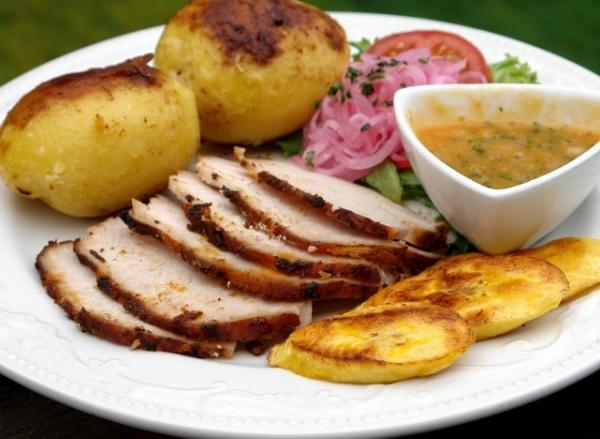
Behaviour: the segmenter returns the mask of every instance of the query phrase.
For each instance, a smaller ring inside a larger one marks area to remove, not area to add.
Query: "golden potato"
[[[469,326],[459,315],[443,307],[413,302],[376,307],[354,311],[315,322],[293,332],[283,344],[275,346],[270,352],[269,365],[285,368],[303,376],[338,382],[355,383],[386,383],[414,377],[431,375],[449,366],[468,348],[475,338]]]
[[[23,97],[9,113],[0,131],[0,172],[7,185],[22,195],[32,198],[39,198],[57,210],[78,217],[92,217],[107,214],[127,206],[133,197],[143,198],[161,189],[167,182],[168,176],[188,163],[199,144],[200,128],[193,93],[179,82],[146,65],[153,56],[147,55],[114,66],[61,76],[40,85]]]
[[[493,256],[475,253],[445,258],[416,276],[401,281],[378,292],[359,307],[359,309],[409,301],[424,301],[451,309],[463,317],[473,328],[478,340],[489,338],[508,332],[542,315],[558,306],[569,286],[566,277],[558,268],[544,261],[524,256],[510,255]]]
[[[349,49],[344,31],[330,16],[313,7],[293,0],[196,0],[179,11],[166,26],[156,49],[156,65],[160,69],[176,76],[194,90],[203,128],[203,138],[217,142],[257,145],[284,135],[301,127],[315,110],[315,105],[325,94],[329,86],[341,77],[349,61]]]
[[[594,286],[600,283],[600,239],[567,237],[555,240],[539,247],[525,250],[518,252],[520,254],[541,259],[546,261],[558,267],[565,275],[569,282],[569,288],[563,298],[563,302],[568,301],[579,296]]]

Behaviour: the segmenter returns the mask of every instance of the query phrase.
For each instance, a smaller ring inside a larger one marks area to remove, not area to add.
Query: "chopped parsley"
[[[374,92],[375,91],[372,83],[368,82],[365,82],[361,84],[361,91],[363,95],[368,96],[372,95]]]
[[[384,77],[384,73],[382,69],[377,69],[368,74],[367,77],[370,81],[374,81],[380,79],[381,79]]]
[[[334,97],[336,96],[339,91],[343,90],[343,87],[341,82],[340,81],[336,81],[329,89],[327,93],[329,96]]]
[[[371,124],[367,123],[365,123],[360,129],[361,133],[362,132],[369,130],[371,128]]]
[[[347,69],[346,74],[345,76],[352,82],[350,83],[354,83],[358,77],[361,73],[358,69],[352,68],[354,67],[349,66]]]

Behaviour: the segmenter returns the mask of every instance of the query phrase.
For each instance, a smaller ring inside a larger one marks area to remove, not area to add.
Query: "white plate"
[[[0,185],[0,271],[0,372],[38,392],[79,409],[120,422],[175,435],[252,436],[332,436],[402,434],[433,429],[492,414],[533,400],[574,382],[600,368],[600,294],[592,294],[559,309],[509,335],[477,344],[449,370],[436,376],[388,385],[353,386],[308,380],[279,369],[268,369],[264,358],[241,354],[229,361],[205,361],[169,354],[132,351],[79,332],[43,291],[33,265],[35,255],[48,240],[75,238],[90,223],[63,217],[40,204],[17,198]],[[455,25],[405,17],[341,13],[335,15],[346,28],[351,40],[415,28],[444,29],[460,33],[477,44],[490,62],[502,59],[505,52],[516,54],[538,71],[541,82],[600,89],[600,77],[559,57],[530,46],[497,35]],[[52,61],[14,80],[0,89],[0,120],[17,99],[40,82],[63,73],[109,64],[153,49],[162,29],[153,28],[103,42]],[[547,239],[567,235],[600,236],[600,188],[596,188],[582,206]]]

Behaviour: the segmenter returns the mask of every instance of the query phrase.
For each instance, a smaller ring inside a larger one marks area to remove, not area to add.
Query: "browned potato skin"
[[[156,64],[158,68],[179,78],[194,91],[202,124],[204,139],[216,142],[257,145],[291,132],[301,127],[315,110],[315,105],[325,94],[329,86],[341,77],[349,61],[349,49],[344,31],[330,16],[315,8],[297,1],[285,0],[196,0],[178,12],[167,25],[156,49]]]
[[[8,115],[0,131],[0,173],[8,186],[21,195],[42,200],[58,211],[77,217],[93,217],[107,214],[128,206],[132,197],[144,198],[165,186],[169,175],[186,165],[199,145],[200,129],[193,93],[183,85],[147,65],[153,55],[146,55],[113,66],[65,75],[43,83],[21,98]]]

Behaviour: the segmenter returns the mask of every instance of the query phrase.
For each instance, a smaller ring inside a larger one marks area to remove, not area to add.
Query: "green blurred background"
[[[600,0],[481,0],[477,1],[469,0],[313,0],[308,2],[328,10],[365,11],[389,13],[443,20],[475,27],[510,36],[556,53],[584,66],[596,73],[600,73],[600,50],[598,45],[600,25]],[[113,36],[163,23],[189,0],[0,0],[0,85],[33,67],[67,52]]]

